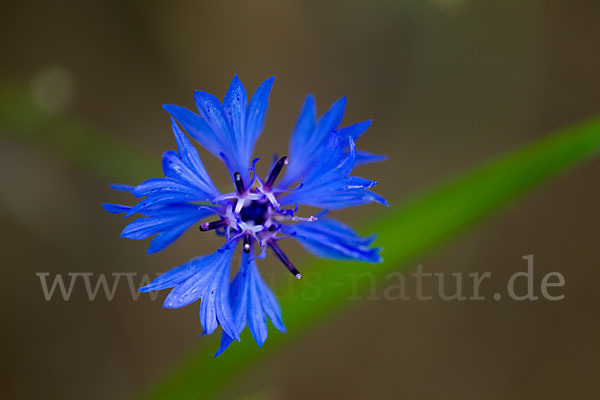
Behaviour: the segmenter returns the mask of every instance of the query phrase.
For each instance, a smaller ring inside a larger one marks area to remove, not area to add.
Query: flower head
[[[172,288],[164,303],[165,308],[178,308],[200,300],[200,321],[205,333],[210,334],[220,325],[224,329],[219,354],[248,326],[259,347],[267,338],[267,317],[278,330],[285,331],[278,302],[261,277],[255,260],[266,258],[267,247],[297,279],[302,275],[279,246],[280,239],[294,238],[311,253],[323,258],[380,262],[379,249],[371,247],[373,238],[361,238],[350,228],[338,221],[324,217],[326,211],[375,202],[388,205],[383,198],[370,190],[377,182],[350,175],[356,165],[383,160],[383,156],[357,151],[354,142],[369,128],[370,120],[339,128],[346,105],[345,97],[339,100],[318,120],[313,96],[307,97],[291,137],[288,156],[276,157],[264,180],[256,172],[255,166],[259,159],[251,160],[254,146],[263,128],[273,77],[262,83],[248,102],[243,83],[235,76],[222,103],[213,95],[200,91],[194,93],[199,115],[175,104],[163,106],[170,114],[177,150],[163,153],[163,177],[150,179],[136,186],[112,185],[114,189],[129,192],[140,201],[133,206],[103,204],[107,211],[127,217],[137,214],[141,216],[125,227],[120,236],[132,239],[144,239],[153,236],[147,253],[163,250],[189,228],[196,225],[204,232],[213,231],[226,238],[224,244],[212,254],[194,259],[160,276],[139,290],[145,292]],[[233,191],[225,193],[218,192],[195,149],[182,129],[226,165],[232,180]],[[233,281],[229,279],[233,254],[241,243],[241,264]],[[298,209],[303,204],[325,210],[317,216],[299,216]]]

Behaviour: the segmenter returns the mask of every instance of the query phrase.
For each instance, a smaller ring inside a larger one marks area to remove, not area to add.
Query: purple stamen
[[[245,234],[243,240],[243,250],[245,253],[249,253],[251,249],[251,235],[249,234]]]
[[[226,219],[222,219],[218,221],[208,222],[202,223],[199,228],[200,230],[204,232],[220,228],[225,226],[228,225],[228,221]]]
[[[240,195],[244,193],[245,191],[244,184],[242,180],[241,176],[239,172],[235,172],[234,175],[234,179],[237,192]]]
[[[271,188],[281,171],[283,167],[284,166],[288,164],[288,156],[284,156],[280,158],[271,171],[265,183],[265,187],[267,188]]]
[[[283,263],[286,267],[298,280],[302,277],[300,273],[289,260],[285,254],[272,238],[267,241],[268,245]]]

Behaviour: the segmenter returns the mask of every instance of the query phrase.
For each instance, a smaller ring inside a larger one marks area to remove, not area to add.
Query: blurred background
[[[349,96],[345,124],[373,118],[373,126],[359,142],[361,149],[390,155],[386,163],[361,167],[360,175],[379,180],[378,192],[397,205],[407,195],[545,135],[552,130],[600,111],[600,1],[508,0],[267,1],[24,1],[0,4],[0,210],[3,277],[0,284],[0,309],[2,313],[0,394],[5,399],[124,399],[138,396],[194,349],[204,345],[195,305],[178,310],[165,310],[147,295],[134,302],[126,286],[120,286],[112,302],[101,296],[90,302],[82,284],[76,285],[68,302],[57,296],[46,302],[36,273],[125,272],[156,274],[215,248],[220,240],[193,229],[163,253],[146,256],[148,242],[119,239],[123,221],[102,211],[102,202],[129,202],[128,198],[107,189],[114,180],[134,185],[160,168],[160,153],[174,147],[168,115],[160,107],[167,102],[193,107],[193,90],[202,89],[222,98],[234,73],[238,73],[250,94],[267,76],[276,75],[266,126],[255,153],[265,159],[286,151],[288,138],[306,93],[315,93],[320,114],[338,97]],[[547,184],[439,252],[415,261],[429,272],[492,272],[491,291],[502,288],[510,275],[526,268],[521,257],[534,253],[536,281],[550,270],[565,275],[564,300],[556,302],[478,301],[357,301],[230,383],[222,398],[315,399],[412,398],[598,398],[600,391],[596,383],[600,333],[598,288],[599,160],[595,159]],[[378,206],[368,206],[336,214],[354,225],[382,211]],[[221,189],[229,186],[223,167],[205,151],[200,154]],[[260,267],[276,281],[288,282],[291,278],[272,257]],[[285,249],[300,268],[309,256],[299,247],[287,242]],[[110,159],[94,152],[95,144],[123,150]]]

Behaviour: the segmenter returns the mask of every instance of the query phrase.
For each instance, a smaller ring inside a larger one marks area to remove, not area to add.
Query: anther
[[[279,175],[283,167],[288,164],[288,156],[284,156],[280,158],[271,171],[265,183],[265,187],[270,188],[273,184]]]
[[[223,219],[222,219],[218,221],[208,222],[202,223],[199,227],[200,231],[204,232],[220,228],[225,226],[228,224],[227,220]]]
[[[245,234],[243,240],[243,250],[245,253],[249,253],[251,249],[251,235],[249,234]]]
[[[242,178],[239,172],[235,172],[234,174],[234,178],[236,189],[238,194],[243,194],[245,190],[243,180],[242,182]]]
[[[298,280],[302,277],[300,273],[289,260],[285,254],[272,238],[266,242],[268,245],[283,263],[286,267]]]

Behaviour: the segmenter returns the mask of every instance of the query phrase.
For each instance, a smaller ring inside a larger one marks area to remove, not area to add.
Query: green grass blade
[[[600,143],[600,117],[574,126],[480,167],[415,197],[403,205],[395,205],[366,227],[365,232],[377,231],[379,238],[376,243],[384,248],[384,262],[376,265],[350,262],[315,261],[303,270],[318,271],[318,282],[312,281],[309,289],[300,285],[291,297],[284,289],[278,293],[289,334],[281,334],[273,330],[263,349],[259,349],[247,333],[240,343],[234,343],[220,358],[214,359],[213,354],[218,345],[215,339],[204,348],[195,350],[165,378],[144,394],[143,399],[195,399],[210,398],[228,385],[232,384],[237,376],[286,342],[292,340],[303,331],[350,302],[346,301],[356,290],[356,275],[368,271],[380,277],[398,269],[412,259],[440,245],[561,171],[596,152]],[[310,290],[311,301],[302,296],[302,290]],[[336,282],[342,285],[330,286],[326,282]],[[315,296],[315,290],[319,290],[319,296]]]

